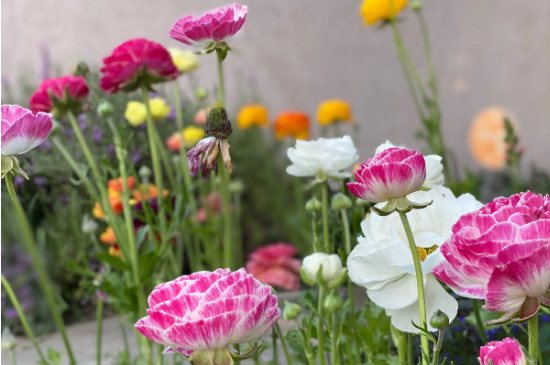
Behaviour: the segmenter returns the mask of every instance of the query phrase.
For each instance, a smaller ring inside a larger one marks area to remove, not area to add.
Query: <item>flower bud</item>
[[[98,223],[87,214],[86,213],[83,217],[81,225],[81,229],[83,233],[89,235],[93,234],[97,231],[98,227]]]
[[[307,202],[305,207],[307,212],[313,212],[320,211],[322,207],[322,205],[320,201],[315,197],[314,197],[307,201]]]
[[[410,4],[410,9],[414,11],[418,11],[421,10],[422,5],[420,1],[416,0],[413,0]]]
[[[342,308],[343,304],[343,301],[340,295],[334,290],[325,298],[323,305],[325,309],[329,314],[334,312]]]
[[[302,265],[303,271],[303,275],[311,282],[328,286],[329,288],[333,288],[341,284],[341,283],[347,274],[347,270],[343,268],[340,258],[337,254],[315,253],[304,258]]]
[[[302,307],[299,305],[295,303],[290,302],[286,300],[284,301],[283,318],[286,320],[292,320],[296,318],[302,311]]]
[[[244,186],[241,180],[233,180],[235,181],[231,181],[228,188],[230,193],[237,194],[241,194],[244,189]]]
[[[1,337],[1,347],[3,350],[12,351],[17,345],[17,341],[15,337],[9,328],[10,327],[4,327]]]
[[[352,205],[351,199],[347,196],[344,194],[339,192],[333,196],[331,203],[331,209],[334,210],[341,210],[350,209]]]
[[[213,136],[219,139],[226,139],[230,136],[232,132],[232,128],[230,120],[228,118],[226,111],[223,107],[215,107],[210,110],[210,112],[206,122],[206,136]]]
[[[152,174],[152,172],[150,168],[145,165],[143,165],[139,170],[138,175],[139,173],[140,178],[145,181],[145,180],[149,181],[148,180]]]
[[[90,69],[88,65],[85,62],[81,61],[77,63],[74,73],[74,76],[83,76],[87,75],[90,71]]]
[[[449,326],[449,318],[445,313],[440,310],[438,310],[431,316],[430,321],[430,325],[434,328],[439,329],[443,329]]]
[[[104,118],[111,116],[114,111],[114,109],[113,104],[106,100],[102,100],[99,104],[97,110],[98,115]]]
[[[202,88],[199,88],[195,89],[195,95],[196,99],[201,100],[205,99],[208,95],[208,91],[206,89]]]

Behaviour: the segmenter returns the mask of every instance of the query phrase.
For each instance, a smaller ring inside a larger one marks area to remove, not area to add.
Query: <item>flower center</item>
[[[423,263],[427,257],[428,256],[435,251],[436,251],[439,246],[438,245],[434,245],[428,248],[418,247],[417,245],[417,249],[419,256],[420,259]]]

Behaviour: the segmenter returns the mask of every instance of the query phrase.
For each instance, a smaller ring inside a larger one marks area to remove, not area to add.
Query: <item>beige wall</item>
[[[369,157],[377,144],[388,138],[394,142],[417,148],[425,147],[412,136],[420,126],[398,64],[390,29],[365,28],[358,13],[359,0],[250,0],[247,22],[237,37],[230,42],[235,51],[229,55],[226,64],[230,105],[235,105],[238,95],[254,84],[273,114],[283,109],[298,108],[314,114],[319,100],[335,97],[346,99],[352,104],[356,120],[362,125],[359,135],[354,137],[363,158]],[[475,166],[467,147],[467,129],[473,116],[484,107],[494,105],[506,107],[517,117],[521,131],[521,142],[526,148],[526,160],[550,169],[550,2],[546,0],[517,1],[513,0],[425,0],[425,15],[430,28],[435,64],[439,77],[445,139],[462,163]],[[87,0],[2,0],[2,76],[13,81],[21,72],[39,80],[40,56],[39,45],[48,44],[54,64],[67,73],[78,58],[96,65],[118,44],[130,38],[146,37],[168,46],[179,45],[168,37],[169,28],[181,16],[202,11],[224,4],[222,0]],[[400,26],[417,65],[424,64],[417,20],[409,11]],[[199,76],[208,85],[214,81],[214,57],[204,57]]]

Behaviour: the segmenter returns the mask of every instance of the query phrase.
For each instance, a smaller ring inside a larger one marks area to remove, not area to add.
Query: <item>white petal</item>
[[[413,303],[417,303],[418,295],[417,291],[416,278],[412,275],[404,274],[402,277],[392,282],[388,282],[381,288],[377,290],[368,290],[367,294],[374,303],[379,306],[386,309],[399,309],[407,307]]]

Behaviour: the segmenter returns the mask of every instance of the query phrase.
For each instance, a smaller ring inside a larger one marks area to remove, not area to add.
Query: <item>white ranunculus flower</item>
[[[292,163],[286,170],[288,174],[301,177],[316,176],[320,171],[329,177],[338,178],[346,178],[351,177],[351,172],[342,171],[352,166],[355,161],[359,158],[357,151],[350,136],[343,136],[345,137],[327,139],[323,138],[313,141],[309,141],[297,140],[295,148],[289,148],[287,154]]]
[[[426,179],[422,187],[430,189],[437,185],[444,185],[444,177],[443,170],[444,168],[441,162],[443,157],[436,155],[426,155],[424,156],[426,167]],[[386,142],[380,145],[376,149],[375,154],[377,154],[384,150],[393,147],[397,147],[388,140]],[[405,147],[401,146],[397,146],[400,147]]]
[[[420,332],[411,323],[419,324],[418,298],[414,265],[406,235],[398,214],[394,212],[388,216],[369,215],[361,224],[364,237],[358,237],[358,244],[348,257],[347,264],[349,275],[353,282],[367,289],[367,294],[374,303],[385,309],[395,327],[403,331],[415,333]],[[408,195],[413,201],[422,202],[434,201],[431,205],[423,209],[413,210],[407,214],[422,261],[421,265],[424,278],[427,320],[439,309],[449,316],[451,322],[456,316],[458,306],[456,300],[441,286],[432,273],[433,268],[444,259],[438,248],[451,236],[452,225],[464,214],[478,209],[483,205],[468,193],[456,198],[448,188],[438,185],[427,191],[419,191]],[[435,331],[428,323],[428,330]]]
[[[313,282],[317,282],[316,275],[322,264],[322,270],[321,274],[325,283],[330,283],[338,281],[344,269],[343,268],[340,258],[337,254],[330,254],[317,252],[305,257],[302,263],[302,267],[305,275]]]

